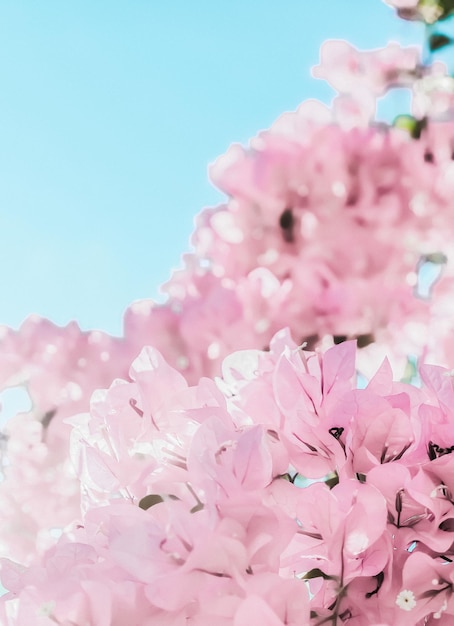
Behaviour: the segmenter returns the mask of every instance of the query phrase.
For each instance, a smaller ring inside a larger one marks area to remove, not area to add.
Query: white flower
[[[411,590],[402,590],[398,595],[396,599],[396,603],[402,610],[410,611],[416,606],[416,602],[414,594]]]

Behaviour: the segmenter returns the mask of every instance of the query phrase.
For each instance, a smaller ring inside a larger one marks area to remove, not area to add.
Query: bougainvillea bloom
[[[1,467],[0,574],[6,593],[0,601],[0,622],[6,626],[122,626],[128,624],[175,626],[248,626],[254,622],[269,626],[399,626],[454,625],[454,473],[453,306],[454,80],[441,62],[424,63],[419,48],[390,43],[382,50],[360,51],[343,40],[324,43],[314,75],[328,81],[337,92],[330,107],[311,101],[284,115],[245,146],[234,145],[209,169],[212,182],[228,196],[222,205],[204,210],[196,219],[191,251],[165,286],[167,301],[160,306],[150,301],[134,302],[125,313],[123,338],[114,338],[97,331],[83,333],[74,322],[63,329],[33,316],[17,331],[0,328],[0,390],[24,386],[32,408],[14,416],[0,433]],[[447,17],[453,8],[447,0],[388,0],[402,17],[432,22]],[[377,99],[396,86],[412,90],[411,113],[399,116],[392,125],[375,121]],[[429,41],[429,49],[451,43],[444,38]]]
[[[454,614],[452,558],[454,507],[451,494],[453,444],[454,394],[448,370],[427,365],[421,373],[421,388],[394,381],[386,361],[365,389],[357,389],[355,371],[355,344],[348,341],[323,353],[302,351],[284,330],[274,337],[267,352],[252,351],[230,356],[223,364],[224,377],[214,381],[203,379],[193,387],[152,348],[145,348],[131,366],[129,380],[116,380],[109,389],[94,393],[89,414],[72,417],[71,453],[80,483],[84,513],[77,524],[67,528],[54,547],[25,567],[3,558],[2,583],[8,590],[1,603],[2,620],[6,625],[47,624],[122,624],[125,620],[142,624],[246,624],[253,619],[273,626],[328,623],[420,625],[442,618],[447,625]],[[312,480],[306,481],[308,467]]]

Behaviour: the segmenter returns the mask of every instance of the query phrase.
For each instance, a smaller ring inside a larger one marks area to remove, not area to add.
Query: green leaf
[[[410,384],[413,379],[417,376],[417,367],[415,362],[409,358],[407,358],[407,362],[401,382],[405,383]]]
[[[447,19],[448,17],[454,13],[454,0],[438,0],[438,5],[442,11],[442,12],[441,16],[437,19],[440,21]],[[423,2],[427,2],[429,0],[422,0]]]
[[[426,254],[421,257],[421,260],[423,263],[428,262],[435,264],[439,264],[442,265],[447,263],[448,259],[446,255],[442,252],[436,252],[434,253]]]
[[[336,486],[339,482],[339,477],[336,471],[334,474],[330,474],[326,481],[325,479],[325,484],[331,489]]]
[[[406,131],[411,137],[415,139],[419,139],[423,130],[424,130],[427,124],[427,119],[425,118],[419,120],[410,115],[398,115],[393,122],[393,126],[402,130]]]
[[[429,37],[428,44],[430,51],[435,51],[453,43],[453,41],[450,37],[440,33],[434,33]]]

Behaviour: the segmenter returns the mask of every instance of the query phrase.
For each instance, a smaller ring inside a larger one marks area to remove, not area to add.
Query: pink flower
[[[392,86],[410,86],[418,75],[420,60],[420,50],[416,47],[410,47],[404,48],[394,42],[389,43],[385,48],[365,52],[361,52],[344,40],[328,40],[321,46],[321,64],[313,68],[313,75],[317,78],[325,79],[340,93],[352,94],[359,88],[364,88],[376,95],[381,95]]]
[[[417,0],[382,0],[387,4],[397,9],[397,12],[400,17],[411,20],[421,20],[431,24],[435,22],[444,15],[444,9],[442,3],[434,2],[428,2]]]

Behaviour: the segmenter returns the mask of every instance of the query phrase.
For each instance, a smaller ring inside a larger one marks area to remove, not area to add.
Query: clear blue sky
[[[84,329],[97,328],[120,335],[123,309],[134,299],[157,296],[159,284],[166,280],[187,248],[195,213],[223,198],[208,182],[207,166],[233,142],[245,142],[259,130],[269,126],[282,111],[295,109],[303,99],[315,97],[329,103],[332,93],[327,85],[310,77],[310,69],[318,60],[320,43],[327,38],[346,38],[360,48],[382,47],[389,39],[420,43],[420,29],[399,19],[379,0],[230,0],[226,2],[174,0],[1,0],[0,15],[0,323],[17,327],[29,313],[38,313],[62,325],[75,318]],[[383,108],[383,115],[390,115],[391,105]]]

